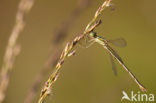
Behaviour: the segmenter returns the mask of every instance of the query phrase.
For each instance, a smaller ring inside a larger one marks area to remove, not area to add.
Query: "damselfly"
[[[90,39],[89,43],[90,42],[91,42],[90,45],[94,44],[95,42],[103,46],[110,55],[112,61],[114,57],[119,63],[129,74],[139,87],[142,91],[146,91],[146,87],[145,89],[144,87],[138,80],[131,71],[127,68],[122,59],[117,53],[109,44],[110,43],[112,43],[118,46],[122,47],[126,46],[126,42],[125,40],[120,38],[121,39],[113,40],[106,40],[106,39],[102,37],[97,35],[95,31],[94,33],[93,31],[91,32],[87,35]],[[113,61],[112,64],[114,66],[112,66],[115,73],[116,75],[116,71]],[[116,42],[119,41],[121,42]]]

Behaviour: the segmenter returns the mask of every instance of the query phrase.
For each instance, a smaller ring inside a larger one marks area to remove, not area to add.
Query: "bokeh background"
[[[108,7],[101,16],[103,24],[95,30],[101,35],[111,40],[120,37],[124,37],[128,44],[126,48],[122,48],[114,47],[122,57],[126,64],[141,82],[147,87],[148,91],[147,93],[156,93],[156,46],[156,0],[113,0],[113,4],[115,8],[113,11]],[[63,66],[58,80],[52,90],[52,96],[46,99],[46,103],[119,103],[121,102],[122,92],[124,89],[129,95],[132,90],[136,92],[140,91],[138,87],[130,77],[127,72],[125,72],[119,64],[117,64],[118,76],[115,77],[111,69],[111,65],[109,59],[109,55],[107,55],[105,50],[100,45],[94,44],[94,45],[86,49],[78,47],[76,55],[68,59]],[[34,79],[45,63],[49,55],[53,50],[50,49],[54,32],[70,15],[70,14],[77,6],[79,0],[36,0],[32,9],[26,17],[26,25],[24,30],[20,36],[18,42],[22,48],[20,55],[17,57],[11,76],[9,85],[4,103],[23,103],[29,89],[33,83]],[[7,43],[9,37],[15,22],[15,17],[18,5],[20,0],[1,0],[0,3],[0,68],[2,64],[3,57]],[[84,10],[76,20],[68,31],[68,35],[63,44],[60,44],[63,48],[67,42],[72,40],[77,34],[82,32],[87,24],[93,16],[97,8],[102,4],[104,0],[92,0],[90,6]],[[45,82],[54,68],[51,68],[51,71],[44,78],[43,83]],[[40,91],[38,91],[38,95],[35,99],[34,103],[38,100]],[[123,101],[124,103],[128,103],[128,101]]]

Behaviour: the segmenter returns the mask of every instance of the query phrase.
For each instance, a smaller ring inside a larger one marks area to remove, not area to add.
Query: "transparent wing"
[[[127,43],[125,39],[123,38],[119,38],[112,40],[108,40],[109,43],[111,43],[116,46],[121,47],[126,47],[127,45]]]
[[[113,71],[115,76],[117,76],[117,71],[116,67],[115,62],[111,54],[109,52],[110,60],[112,68]]]

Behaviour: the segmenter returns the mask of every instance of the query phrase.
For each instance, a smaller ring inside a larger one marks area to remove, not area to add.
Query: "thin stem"
[[[32,103],[35,97],[43,79],[48,72],[50,72],[50,67],[54,67],[56,64],[58,60],[61,53],[60,51],[60,47],[59,45],[63,43],[64,39],[68,36],[69,32],[68,34],[69,29],[71,29],[74,23],[77,19],[84,11],[90,4],[91,0],[77,0],[78,4],[78,6],[72,11],[70,15],[59,28],[55,31],[54,32],[53,34],[54,36],[52,40],[52,46],[51,50],[52,50],[49,57],[48,58],[44,66],[41,70],[36,76],[34,82],[31,87],[25,99],[24,103]]]
[[[17,41],[21,32],[22,32],[25,25],[24,17],[26,13],[28,13],[32,7],[34,3],[34,0],[21,0],[19,4],[18,9],[16,16],[16,21],[10,36],[8,42],[8,43],[5,53],[2,66],[0,77],[0,103],[2,103],[4,101],[5,97],[5,93],[7,89],[9,81],[10,74],[13,68],[13,65],[15,61],[16,57],[19,53],[20,52],[20,48],[18,44],[17,45]]]
[[[111,0],[106,0],[101,6],[100,8],[99,6],[99,8],[96,12],[93,18],[86,27],[85,31],[89,30],[88,29],[97,19],[105,8],[110,6],[110,4]]]
[[[65,60],[72,51],[73,49],[80,40],[84,38],[84,36],[88,34],[96,28],[101,22],[101,20],[97,21],[97,18],[101,13],[104,9],[106,6],[107,8],[111,0],[107,0],[103,3],[102,7],[101,5],[97,11],[96,11],[94,19],[95,23],[91,24],[93,23],[89,23],[86,28],[84,32],[82,32],[84,33],[76,37],[75,38],[71,43],[67,43],[67,44],[61,55],[59,60],[54,71],[53,72],[50,76],[48,80],[46,82],[41,92],[40,97],[38,103],[43,103],[45,99],[51,92],[51,88],[56,81],[59,75],[60,68],[61,68]]]

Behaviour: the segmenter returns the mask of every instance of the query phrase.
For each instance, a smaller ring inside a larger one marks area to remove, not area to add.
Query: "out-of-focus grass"
[[[149,1],[145,0],[140,1],[132,0],[128,1],[120,0],[116,0],[112,2],[115,4],[115,11],[111,11],[108,9],[104,12],[102,17],[103,23],[97,30],[101,35],[111,39],[119,37],[123,37],[127,40],[128,44],[126,48],[115,48],[121,56],[127,65],[138,78],[147,88],[149,92],[155,93],[155,89],[156,85],[155,80],[156,67],[155,63],[156,59],[156,49],[155,45],[156,43],[155,39],[156,29],[156,22],[155,20],[156,16],[155,12],[156,8],[155,5],[156,1],[154,0]],[[64,65],[59,78],[55,85],[53,89],[53,103],[81,103],[87,103],[85,102],[94,103],[96,102],[101,103],[105,102],[114,103],[120,103],[121,97],[122,96],[121,91],[124,90],[128,92],[132,90],[139,91],[139,89],[125,71],[117,64],[118,76],[116,77],[112,74],[109,58],[104,49],[100,46],[95,44],[91,47],[87,49],[80,49],[77,53],[75,57],[68,59]],[[22,103],[33,81],[33,79],[43,65],[48,55],[52,36],[52,32],[70,13],[75,6],[77,2],[72,0],[53,1],[49,0],[45,1],[38,0],[30,13],[27,17],[27,24],[24,31],[21,36],[19,42],[22,46],[22,50],[20,55],[19,55],[15,64],[14,70],[11,76],[11,80],[7,94],[5,103]],[[2,65],[2,59],[9,35],[12,29],[14,22],[16,10],[19,0],[10,1],[6,0],[2,0],[0,3],[0,10],[1,14],[0,19],[0,66]],[[78,33],[82,32],[82,30],[90,20],[98,6],[104,1],[102,0],[98,1],[94,0],[91,7],[89,8],[85,12],[71,29],[70,36],[67,41],[70,41]],[[48,76],[44,78],[46,80]],[[49,103],[51,103],[49,97]]]

